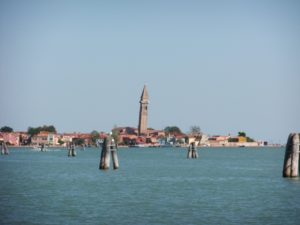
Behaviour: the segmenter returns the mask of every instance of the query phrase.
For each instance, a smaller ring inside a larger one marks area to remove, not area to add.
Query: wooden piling
[[[67,144],[68,152],[68,157],[71,157],[72,155],[71,144],[69,143]]]
[[[195,142],[192,142],[190,146],[188,148],[188,152],[187,157],[188,159],[192,158],[196,159],[194,158],[198,158],[198,155],[196,147]]]
[[[109,147],[109,142],[108,138],[105,138],[102,146],[101,156],[99,169],[100,169],[104,170],[109,169],[110,155],[109,157],[110,152]]]
[[[192,151],[192,158],[198,158],[198,154],[196,150]]]
[[[105,160],[107,149],[107,138],[105,138],[102,145],[102,149],[101,153],[100,162],[99,169],[104,170]]]
[[[4,155],[9,155],[9,151],[7,146],[5,142],[2,142],[1,147],[1,154]]]
[[[76,156],[76,152],[75,145],[76,144],[72,143],[72,156],[75,157]]]
[[[104,170],[109,169],[110,165],[110,150],[109,150],[105,152],[104,155],[104,164],[103,168]]]
[[[283,177],[298,177],[299,175],[299,163],[300,143],[300,134],[292,133],[289,136],[287,141],[285,155],[283,169]]]
[[[75,144],[73,143],[68,143],[68,157],[75,157],[76,155]]]
[[[4,155],[4,147],[2,142],[1,145],[1,155]]]
[[[192,153],[191,146],[188,147],[188,152],[187,157],[188,159],[192,158]]]
[[[105,159],[104,154],[103,145],[102,147],[100,159],[99,169],[102,170],[100,169],[104,169],[104,157]],[[104,140],[103,144],[104,146],[105,142]]]
[[[112,156],[113,166],[114,169],[118,169],[119,167],[119,163],[117,154],[116,150],[112,151],[111,152]]]
[[[113,138],[111,136],[107,136],[109,137],[106,137],[102,145],[102,149],[100,158],[100,162],[99,169],[101,170],[105,170],[109,169],[110,165],[110,153],[112,158],[113,163],[113,167],[114,169],[118,169],[119,167],[119,163],[117,153],[117,147],[115,143]]]

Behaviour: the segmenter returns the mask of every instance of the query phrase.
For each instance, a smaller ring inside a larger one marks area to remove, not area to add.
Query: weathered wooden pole
[[[110,149],[108,149],[108,150],[104,152],[104,163],[103,168],[104,170],[109,169],[110,165]]]
[[[192,158],[198,158],[198,154],[196,150],[196,149],[192,151]]]
[[[105,138],[102,144],[102,149],[100,158],[100,162],[99,169],[104,169],[104,165],[105,155],[106,149],[103,148],[106,148],[106,140]]]
[[[114,150],[112,151],[111,152],[112,156],[113,166],[114,169],[118,169],[119,167],[119,163],[118,159],[117,152],[118,151]]]
[[[72,156],[71,145],[71,143],[67,143],[68,153],[68,157]]]
[[[113,167],[114,169],[118,169],[119,167],[119,163],[117,153],[117,146],[114,140],[111,136],[109,136],[105,138],[103,143],[102,145],[102,149],[101,153],[99,169],[101,170],[105,170],[109,169],[110,165],[110,154],[112,155]]]
[[[4,145],[5,144],[1,143],[1,155],[4,155]]]
[[[109,169],[110,161],[110,138],[111,140],[110,136],[109,136],[105,138],[103,143],[102,146],[101,156],[99,169],[104,170]]]
[[[112,139],[110,148],[111,150],[112,159],[113,163],[113,167],[114,169],[118,169],[119,167],[119,163],[117,153],[117,144],[116,144],[114,139]]]
[[[191,144],[188,148],[188,152],[187,157],[188,159],[192,158],[192,151]]]
[[[77,156],[76,155],[76,152],[75,145],[73,142],[71,145],[71,152],[73,157]]]
[[[75,144],[73,143],[69,143],[68,146],[68,156],[71,157],[75,157],[76,155]]]
[[[41,152],[45,151],[44,150],[44,144],[41,144]]]
[[[5,142],[3,140],[1,147],[1,154],[4,155],[8,155],[9,153],[9,151]]]
[[[298,177],[299,175],[299,163],[300,143],[300,134],[295,133],[291,133],[289,136],[287,141],[285,155],[283,169],[283,177]]]
[[[187,158],[190,158],[188,159],[193,158],[198,158],[198,155],[196,147],[195,142],[192,142],[190,146],[188,148],[188,153]]]

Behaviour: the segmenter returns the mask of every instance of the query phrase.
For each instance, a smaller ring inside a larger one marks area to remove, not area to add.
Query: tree
[[[230,138],[229,137],[228,142],[238,142],[240,140],[237,138]]]
[[[201,135],[202,134],[200,126],[193,125],[195,126],[191,126],[190,129],[190,133],[193,135]]]
[[[57,133],[56,130],[56,129],[53,125],[47,126],[45,125],[41,127],[28,127],[27,133],[31,136],[37,135],[38,134],[42,131],[44,131],[52,133]]]
[[[2,132],[6,132],[10,133],[14,131],[13,130],[12,128],[7,126],[3,126],[0,130]]]
[[[52,125],[48,126],[44,125],[45,126],[41,127],[41,131],[45,131],[53,133],[57,133],[56,130],[56,128]]]
[[[239,133],[238,131],[238,136],[241,137],[246,137],[246,133],[242,131],[240,131]]]
[[[74,138],[73,141],[75,145],[80,146],[84,145],[85,141],[84,139],[80,138]]]
[[[38,128],[28,127],[27,133],[31,136],[37,135],[40,131]]]
[[[245,137],[247,142],[254,142],[255,140],[247,136],[245,132],[241,131],[242,132],[238,132],[238,136],[241,137]]]
[[[173,135],[176,134],[174,135],[178,134],[182,134],[181,129],[176,126],[167,126],[164,130],[166,134],[171,134]]]
[[[119,140],[119,137],[120,131],[117,129],[113,129],[112,131],[112,135],[111,135],[116,142],[117,144]]]
[[[247,142],[254,142],[255,140],[249,137],[247,137]]]
[[[98,131],[94,130],[91,132],[91,139],[94,145],[95,143],[96,145],[96,142],[99,138],[100,136]]]
[[[58,140],[59,145],[63,145],[65,142],[61,139]]]
[[[195,137],[195,141],[198,141],[198,144],[200,144],[202,138],[202,134],[200,126],[199,126],[194,125],[190,127],[190,134]]]

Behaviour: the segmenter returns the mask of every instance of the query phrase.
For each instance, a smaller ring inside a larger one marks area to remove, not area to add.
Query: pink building
[[[39,133],[39,134],[32,136],[31,140],[31,144],[34,145],[46,145],[50,142],[48,142],[48,137],[49,133],[47,132],[42,131],[42,132]]]
[[[0,132],[0,141],[2,138],[3,142],[4,140],[7,144],[15,146],[19,146],[20,144],[20,134],[18,133],[13,132],[9,133],[5,132]]]

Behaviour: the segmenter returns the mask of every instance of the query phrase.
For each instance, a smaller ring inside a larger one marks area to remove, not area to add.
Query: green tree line
[[[33,136],[38,134],[42,131],[44,131],[53,133],[57,133],[56,128],[52,125],[48,126],[44,125],[45,126],[33,127],[28,127],[27,133],[31,136]]]

